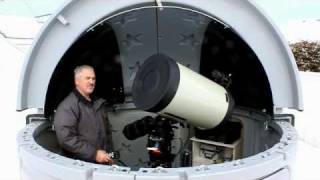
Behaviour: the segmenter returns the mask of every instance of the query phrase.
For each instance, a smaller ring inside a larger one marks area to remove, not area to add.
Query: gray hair
[[[94,71],[94,68],[92,66],[86,65],[79,65],[81,66],[77,66],[74,70],[74,78],[75,80],[77,76],[81,73],[83,69],[90,69]]]

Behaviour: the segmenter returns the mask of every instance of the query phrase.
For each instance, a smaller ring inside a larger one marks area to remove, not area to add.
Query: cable
[[[128,165],[119,159],[115,161],[119,162],[122,166],[128,167]]]

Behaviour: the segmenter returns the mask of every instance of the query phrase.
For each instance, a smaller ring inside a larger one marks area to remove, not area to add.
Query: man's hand
[[[112,158],[108,155],[106,151],[102,150],[97,150],[95,160],[97,161],[95,162],[102,163],[108,163],[113,164],[113,162]]]

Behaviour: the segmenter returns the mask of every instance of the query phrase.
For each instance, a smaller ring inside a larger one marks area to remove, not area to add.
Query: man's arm
[[[66,107],[62,106],[57,109],[54,119],[54,124],[58,141],[61,146],[66,150],[74,154],[82,159],[88,160],[91,161],[95,160],[95,157],[97,150],[95,147],[88,142],[80,138],[77,132],[77,126],[78,120],[76,119],[80,116],[76,115],[80,112],[77,112],[70,107]]]
[[[101,163],[108,163],[113,164],[113,162],[112,158],[108,155],[106,151],[102,150],[97,150],[96,156],[95,158],[96,162]]]

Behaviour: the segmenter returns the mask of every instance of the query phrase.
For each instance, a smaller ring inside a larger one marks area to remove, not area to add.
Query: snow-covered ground
[[[20,179],[19,159],[17,153],[17,145],[16,140],[17,132],[25,126],[25,116],[27,112],[21,112],[19,113],[15,111],[16,107],[16,101],[19,77],[21,68],[27,51],[31,44],[33,39],[40,28],[42,24],[36,23],[34,19],[30,18],[10,16],[0,16],[0,83],[1,81],[0,90],[0,112],[2,124],[0,126],[0,142],[2,142],[0,150],[0,180],[16,180]]]
[[[23,59],[30,44],[35,34],[39,29],[41,25],[35,22],[31,19],[11,17],[0,17],[0,49],[0,80],[1,84],[0,88],[0,111],[2,124],[0,126],[0,141],[2,144],[0,151],[0,173],[0,180],[15,180],[19,179],[19,162],[17,153],[16,138],[17,132],[25,126],[25,113],[16,113],[15,108],[17,93],[17,85],[19,78],[20,68],[22,67]],[[318,118],[319,109],[318,102],[320,102],[320,73],[309,73],[301,72],[302,84],[305,108],[305,112],[299,112],[293,111],[296,115],[296,128],[299,134],[299,139],[297,153],[296,165],[293,171],[293,180],[320,180],[320,174],[316,162],[320,162],[320,121]],[[27,39],[14,39],[17,37],[23,37]],[[30,28],[24,28],[20,26],[25,23],[24,27]],[[319,35],[319,32],[313,32]],[[16,37],[14,38],[7,38],[9,37]]]
[[[296,120],[296,128],[298,132],[299,137],[296,160],[295,167],[293,170],[293,180],[320,180],[320,175],[319,168],[316,162],[320,162],[320,124],[319,113],[320,92],[320,73],[300,72],[302,82],[302,86],[304,102],[304,108],[305,108],[303,112],[291,111],[295,114]]]
[[[0,80],[1,84],[0,97],[0,113],[1,117],[0,134],[0,142],[2,142],[0,153],[0,161],[1,159],[0,167],[1,171],[0,175],[0,179],[9,180],[18,179],[19,175],[19,166],[17,152],[16,139],[16,135],[19,129],[21,129],[24,125],[24,118],[15,112],[15,108],[17,89],[17,84],[19,77],[19,73],[24,55],[22,52],[12,45],[8,43],[7,39],[3,38],[0,34],[0,51],[1,55],[0,64]]]

